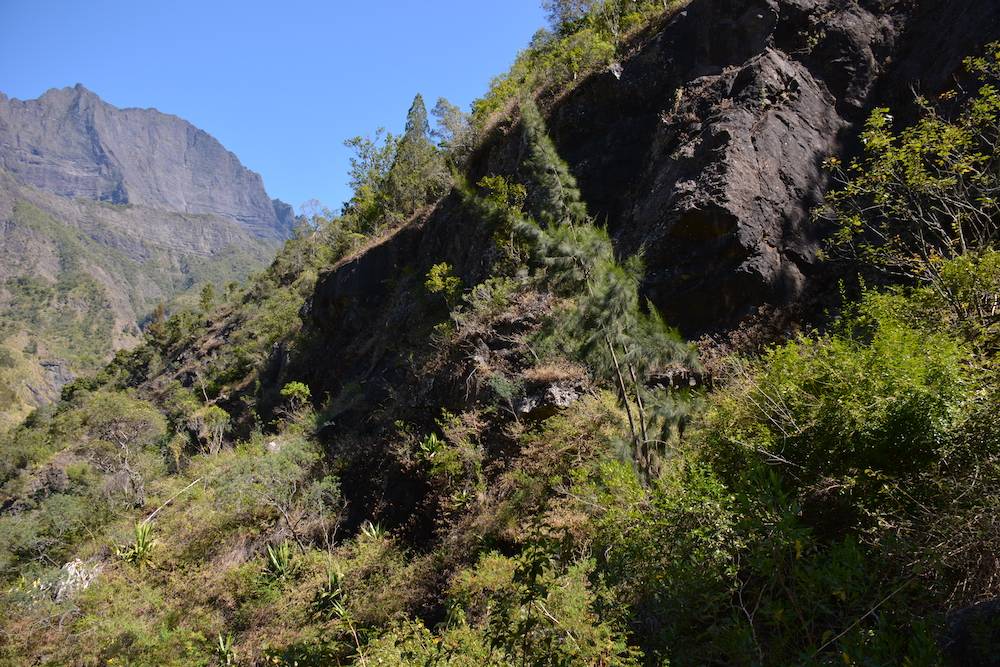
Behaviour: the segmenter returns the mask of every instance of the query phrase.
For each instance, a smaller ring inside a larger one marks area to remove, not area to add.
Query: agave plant
[[[152,535],[152,524],[144,521],[135,524],[134,531],[134,540],[132,544],[116,546],[115,555],[125,562],[133,564],[141,570],[146,566],[155,567],[152,561],[152,552],[158,541]]]
[[[217,636],[217,641],[215,647],[215,653],[220,665],[231,666],[236,664],[236,655],[234,647],[234,639],[232,633],[227,633],[224,637],[220,632]]]
[[[331,568],[327,574],[327,581],[321,585],[312,602],[312,611],[315,616],[321,616],[329,618],[341,618],[346,611],[343,605],[345,595],[342,587],[343,575],[339,570]]]
[[[283,578],[292,572],[292,552],[288,542],[285,541],[275,547],[267,546],[268,562],[268,571],[276,578]]]
[[[379,524],[367,520],[361,524],[360,533],[366,538],[375,541],[382,541],[387,535],[387,531]]]
[[[418,444],[421,458],[426,461],[432,460],[440,451],[445,446],[445,442],[433,432]]]

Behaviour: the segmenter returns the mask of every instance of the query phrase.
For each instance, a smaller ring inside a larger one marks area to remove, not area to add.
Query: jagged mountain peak
[[[118,108],[106,102],[80,82],[72,87],[50,89],[33,101],[0,97],[0,166],[24,184],[55,194],[195,214],[212,214],[233,220],[263,239],[280,239],[288,237],[294,220],[285,206],[276,206],[266,192],[260,175],[246,168],[237,157],[205,131],[180,118],[154,109]]]

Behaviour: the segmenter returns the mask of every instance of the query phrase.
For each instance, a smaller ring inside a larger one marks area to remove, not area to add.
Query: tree
[[[405,133],[399,142],[394,161],[387,177],[386,187],[392,206],[392,211],[403,217],[408,216],[421,206],[435,200],[443,194],[450,182],[450,177],[443,158],[432,142],[427,112],[422,96],[417,93],[407,115]]]
[[[155,340],[160,341],[164,339],[167,333],[166,328],[166,309],[163,302],[159,302],[154,309],[149,323],[147,327],[147,333]]]
[[[211,405],[202,408],[193,414],[189,421],[189,427],[194,430],[210,454],[217,454],[221,449],[225,434],[229,430],[230,416],[222,407]]]
[[[687,416],[686,402],[650,385],[652,371],[670,365],[696,365],[694,351],[669,329],[650,303],[643,304],[638,296],[643,263],[636,257],[619,264],[607,232],[591,223],[574,178],[546,135],[540,114],[530,99],[522,104],[528,156],[524,165],[539,218],[546,223],[544,227],[529,219],[515,222],[515,229],[531,247],[533,262],[541,271],[541,278],[554,290],[575,298],[576,306],[566,319],[564,330],[575,332],[579,338],[577,352],[615,384],[629,423],[636,467],[646,481],[654,474],[654,448],[662,447],[669,439],[669,432]]]
[[[982,326],[989,323],[980,307],[969,308],[942,269],[950,260],[993,249],[1000,240],[1000,106],[1000,42],[989,46],[985,57],[969,59],[966,64],[973,74],[986,81],[977,94],[964,104],[954,118],[948,118],[925,100],[919,100],[923,113],[921,119],[912,126],[895,133],[892,114],[885,108],[874,109],[861,136],[866,152],[845,168],[835,157],[827,160],[837,187],[828,194],[822,214],[838,226],[830,248],[892,274],[927,283],[949,303],[959,320],[977,319]],[[945,94],[946,101],[955,94]]]
[[[430,133],[430,127],[425,103],[421,94],[417,92],[407,114],[403,141],[428,140]]]
[[[532,184],[527,202],[531,215],[546,227],[568,224],[586,224],[588,220],[586,206],[582,200],[575,178],[559,155],[554,144],[547,134],[544,122],[534,101],[528,100],[521,105],[524,140],[527,156],[522,165],[526,179]]]
[[[374,137],[364,136],[357,136],[345,141],[345,146],[354,150],[355,155],[350,158],[349,183],[353,191],[351,199],[343,205],[343,214],[361,233],[371,233],[383,224],[390,206],[387,190],[389,172],[395,162],[399,143],[399,138],[380,127]]]
[[[574,24],[587,16],[596,5],[600,4],[600,0],[543,0],[542,5],[549,23],[553,30],[557,32],[565,32],[571,29]]]
[[[215,303],[215,291],[213,285],[207,282],[203,287],[200,293],[199,305],[202,311],[206,314],[211,311]]]
[[[384,227],[404,220],[422,206],[434,201],[446,192],[451,183],[449,172],[442,154],[431,141],[431,131],[426,108],[422,96],[417,94],[408,113],[404,133],[400,138],[380,128],[374,139],[369,137],[355,137],[344,143],[357,153],[351,160],[350,183],[354,191],[351,200],[344,205],[344,217],[363,233],[371,234]]]
[[[456,163],[461,164],[470,149],[471,127],[469,115],[443,97],[438,99],[432,113],[435,119],[435,126],[430,135],[436,140],[439,148],[447,153]]]
[[[144,449],[161,442],[167,433],[166,419],[148,402],[135,399],[123,393],[99,391],[88,398],[77,415],[90,437],[107,445],[97,448],[100,465],[112,474],[113,482],[108,489],[121,494],[126,502],[138,506],[145,502],[145,490],[141,462],[141,455]]]

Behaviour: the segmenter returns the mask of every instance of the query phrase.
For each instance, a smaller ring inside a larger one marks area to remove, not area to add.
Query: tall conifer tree
[[[522,166],[528,181],[530,206],[542,224],[521,219],[515,227],[532,248],[533,258],[550,287],[575,299],[576,305],[563,328],[576,332],[579,353],[615,384],[630,425],[634,463],[645,481],[655,473],[654,450],[662,448],[672,430],[685,416],[687,402],[651,387],[651,373],[664,366],[679,364],[696,365],[693,349],[668,328],[650,303],[644,311],[638,290],[644,266],[638,256],[618,263],[609,234],[590,220],[576,181],[545,132],[544,121],[531,100],[522,104],[526,158]]]

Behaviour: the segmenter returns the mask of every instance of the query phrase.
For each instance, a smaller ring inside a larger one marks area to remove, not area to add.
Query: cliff
[[[991,0],[950,3],[939,0],[842,2],[833,0],[698,0],[638,39],[631,54],[615,67],[592,76],[551,104],[549,130],[578,180],[592,214],[611,231],[621,255],[642,254],[646,265],[644,292],[669,320],[689,336],[730,330],[764,304],[787,305],[830,287],[835,281],[817,273],[816,253],[823,230],[810,216],[828,184],[821,163],[829,156],[849,157],[858,147],[850,143],[873,107],[891,104],[901,117],[913,111],[914,91],[933,96],[948,87],[960,72],[963,58],[1000,36],[1000,14]],[[400,249],[377,249],[323,278],[317,289],[317,326],[339,321],[328,317],[323,304],[347,302],[346,295],[379,287],[377,264],[392,253],[422,276],[432,262],[447,259],[471,285],[484,274],[486,253],[465,218],[447,201],[426,220],[386,242]],[[491,172],[516,177],[523,144],[518,124],[501,123],[472,161],[470,183]]]
[[[79,84],[72,88],[52,89],[36,100],[21,101],[0,96],[0,166],[22,183],[58,195],[193,214],[209,214],[231,219],[263,238],[281,240],[289,236],[294,218],[287,206],[268,197],[260,176],[246,168],[212,136],[179,118],[150,109],[117,109]]]
[[[152,110],[116,109],[80,85],[73,88],[51,90],[36,100],[20,101],[0,95],[0,350],[12,360],[10,369],[0,369],[0,424],[16,422],[33,408],[57,398],[61,386],[78,374],[99,369],[114,351],[135,345],[141,338],[140,327],[155,308],[209,282],[220,292],[227,281],[242,279],[268,262],[280,241],[288,237],[295,218],[290,205],[268,198],[259,175],[248,170],[215,139],[181,119]]]

